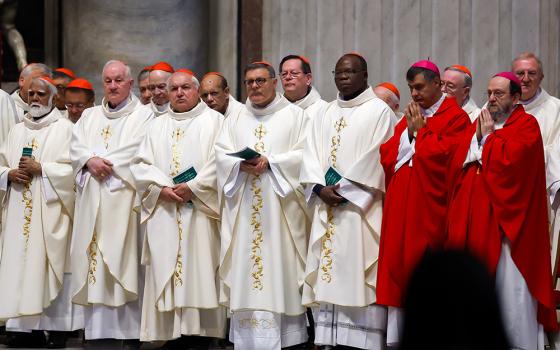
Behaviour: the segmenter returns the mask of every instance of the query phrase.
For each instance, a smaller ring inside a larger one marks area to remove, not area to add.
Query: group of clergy
[[[515,57],[511,69],[488,78],[485,106],[479,109],[470,95],[473,78],[467,66],[453,65],[441,72],[435,63],[425,59],[412,64],[405,75],[412,101],[400,112],[400,91],[389,81],[370,87],[366,59],[355,51],[340,56],[332,73],[339,96],[328,104],[312,85],[311,63],[300,54],[283,57],[277,71],[266,61],[253,62],[244,68],[245,105],[232,98],[225,75],[211,71],[199,80],[191,70],[160,62],[144,68],[137,77],[141,98],[134,96],[131,68],[119,60],[109,60],[102,69],[104,98],[96,107],[93,86],[64,67],[54,71],[37,62],[22,69],[18,89],[11,96],[0,90],[0,199],[2,212],[0,238],[0,320],[9,332],[8,345],[16,348],[41,340],[49,348],[64,348],[68,331],[84,329],[86,340],[121,339],[123,348],[139,348],[141,342],[167,341],[161,349],[208,349],[213,338],[228,338],[239,349],[304,348],[309,340],[324,349],[339,348],[376,349],[397,348],[406,328],[407,284],[423,256],[437,250],[467,250],[485,264],[494,281],[504,327],[511,348],[533,350],[559,346],[555,291],[560,225],[560,102],[539,86],[544,76],[541,61],[531,52]],[[438,344],[438,329],[433,330],[434,348],[464,344]],[[489,344],[468,344],[467,348],[486,349]]]

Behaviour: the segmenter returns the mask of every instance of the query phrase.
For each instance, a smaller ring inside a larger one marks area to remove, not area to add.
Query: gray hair
[[[470,89],[472,86],[472,78],[467,74],[463,71],[452,66],[448,67],[446,67],[444,71],[455,71],[463,74],[465,86],[469,87]]]
[[[43,84],[44,87],[46,85],[48,89],[49,89],[51,93],[51,97],[52,97],[57,94],[57,90],[56,86],[49,82],[43,79],[40,78],[42,77],[36,77],[32,79],[32,83],[37,82],[39,82]]]
[[[125,67],[125,77],[131,79],[132,79],[131,68],[125,63],[119,60],[108,60],[110,61],[106,62],[103,68],[102,72],[102,76],[103,76],[106,69],[111,65],[117,63],[123,64]]]
[[[533,59],[537,62],[539,73],[540,71],[541,76],[544,76],[543,66],[541,60],[532,52],[523,52],[517,56],[512,60],[511,67],[512,72],[513,70],[513,66],[515,62],[521,60]]]
[[[149,76],[150,70],[142,70],[138,75],[137,80],[138,78],[138,82],[142,81],[148,78]]]
[[[200,88],[200,83],[198,79],[193,75],[183,72],[174,72],[176,73],[172,73],[170,77],[169,77],[166,82],[168,92],[169,91],[171,90],[170,83],[170,81],[175,74],[180,73],[188,75],[191,77],[191,80],[194,86],[198,89]]]
[[[20,74],[20,77],[25,78],[31,74],[35,71],[39,70],[40,71],[46,76],[52,77],[52,69],[46,65],[42,63],[31,63],[26,66],[23,69]]]

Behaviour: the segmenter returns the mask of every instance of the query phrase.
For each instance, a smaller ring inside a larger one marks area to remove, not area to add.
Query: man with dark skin
[[[314,120],[304,153],[300,182],[306,186],[305,193],[312,220],[306,264],[303,305],[321,305],[314,310],[315,330],[315,345],[369,349],[384,349],[386,308],[376,305],[374,263],[377,259],[378,241],[381,224],[381,213],[384,188],[384,175],[379,162],[379,146],[390,137],[397,118],[387,104],[376,97],[368,83],[367,63],[363,57],[356,53],[349,53],[339,59],[333,72],[335,83],[339,92],[337,100],[330,102]]]
[[[387,346],[397,346],[399,341],[399,330],[402,320],[402,302],[409,276],[419,260],[427,250],[441,248],[445,241],[445,229],[447,201],[447,169],[451,154],[456,147],[457,137],[470,123],[469,117],[459,105],[454,97],[445,97],[441,91],[441,83],[439,69],[433,62],[424,60],[416,63],[409,68],[406,77],[411,94],[412,100],[405,109],[405,117],[398,123],[390,140],[381,146],[381,163],[384,169],[387,192],[383,213],[377,282],[377,303],[389,306],[387,334]]]
[[[64,93],[65,103],[68,114],[68,118],[72,123],[76,123],[80,118],[84,110],[93,106],[95,99],[94,91],[93,87],[89,81],[80,78],[72,81],[66,86]]]
[[[231,95],[227,80],[220,72],[210,72],[205,74],[201,81],[200,90],[200,97],[209,107],[219,112],[227,118],[229,116],[238,112],[243,105],[239,102]]]

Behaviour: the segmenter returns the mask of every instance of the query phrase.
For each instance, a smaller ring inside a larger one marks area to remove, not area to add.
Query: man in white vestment
[[[211,108],[219,112],[227,118],[231,115],[237,114],[242,110],[243,104],[238,101],[231,95],[227,80],[221,72],[209,72],[204,75],[201,81],[200,94],[201,99]]]
[[[455,97],[459,106],[467,113],[471,121],[472,122],[477,119],[480,113],[480,109],[470,95],[472,84],[472,73],[467,67],[460,65],[453,65],[445,68],[441,81],[442,81],[442,92]]]
[[[374,94],[388,105],[395,114],[400,121],[401,117],[405,114],[399,111],[400,105],[400,93],[396,86],[390,82],[384,82],[379,84],[373,88]]]
[[[95,93],[92,84],[85,79],[79,78],[71,81],[66,87],[64,92],[65,102],[68,114],[68,119],[75,124],[80,119],[83,112],[86,109],[93,106],[95,99]]]
[[[347,346],[364,349],[384,349],[387,314],[386,307],[376,305],[376,276],[382,214],[382,201],[385,189],[385,179],[383,169],[379,162],[379,148],[392,134],[397,119],[388,105],[376,97],[368,83],[367,65],[365,59],[357,53],[344,54],[338,61],[334,71],[334,80],[339,92],[337,100],[329,103],[322,115],[313,120],[312,129],[306,145],[300,180],[306,187],[306,198],[313,211],[303,294],[303,305],[320,306],[314,313],[315,325],[315,344],[327,346]]]
[[[71,70],[67,68],[62,67],[54,70],[52,76],[53,81],[57,88],[56,109],[57,107],[63,116],[63,117],[68,118],[68,112],[66,108],[65,95],[65,91],[66,87],[72,80],[76,79],[75,73]]]
[[[154,120],[131,164],[131,169],[141,201],[141,222],[146,225],[146,234],[144,242],[143,260],[147,267],[142,314],[141,341],[168,340],[178,338],[182,335],[196,335],[204,337],[225,337],[225,309],[219,305],[219,285],[217,275],[220,245],[219,228],[219,213],[214,156],[214,144],[222,125],[223,117],[200,100],[198,91],[199,83],[195,77],[183,72],[175,72],[168,81],[170,106],[166,113]],[[207,338],[197,343],[209,345]]]
[[[20,121],[20,120],[17,114],[16,106],[13,99],[10,96],[10,95],[3,90],[0,89],[0,144],[2,144],[6,138],[11,128]]]
[[[87,306],[85,334],[86,339],[110,338],[127,340],[124,344],[133,348],[139,346],[140,317],[139,298],[139,261],[138,257],[139,239],[137,213],[133,210],[136,191],[130,167],[130,161],[137,152],[140,143],[153,116],[151,109],[143,106],[131,92],[133,82],[129,67],[120,61],[111,60],[104,65],[102,76],[105,95],[101,105],[87,109],[74,127],[71,145],[71,156],[77,191],[73,240],[71,249],[73,302]]]
[[[239,349],[278,349],[304,343],[307,339],[305,309],[300,302],[307,244],[305,204],[298,179],[309,118],[301,108],[293,105],[283,96],[275,92],[277,81],[273,67],[268,62],[254,62],[245,68],[244,76],[248,99],[244,108],[239,114],[227,117],[216,145],[217,181],[222,210],[220,268],[219,273],[223,283],[222,302],[232,310],[230,339]]]
[[[5,320],[7,331],[28,332],[32,330],[50,330],[48,346],[64,347],[66,340],[65,332],[83,328],[83,315],[80,307],[74,307],[71,302],[68,253],[74,208],[74,197],[72,171],[70,160],[70,142],[73,126],[55,107],[56,88],[50,77],[33,78],[28,93],[30,107],[22,122],[14,126],[0,149],[0,194],[2,202],[2,230],[0,237],[0,320]],[[28,334],[17,333],[7,342],[11,347],[36,346],[38,338],[45,337],[39,333]]]
[[[152,66],[148,76],[148,89],[150,90],[151,98],[150,105],[155,116],[158,117],[168,112],[169,101],[167,85],[167,81],[174,72],[174,70],[172,66],[166,62],[161,61]]]
[[[28,90],[30,85],[33,78],[44,76],[52,77],[52,71],[49,67],[44,64],[40,63],[30,63],[21,70],[18,82],[18,89],[10,95],[15,103],[18,120],[17,122],[23,121],[24,114],[29,110],[28,102]]]
[[[327,102],[322,99],[318,91],[312,85],[312,75],[310,63],[306,57],[298,55],[287,55],[281,61],[279,67],[280,75],[285,98],[292,103],[305,110],[312,120],[320,114],[320,110],[326,106]]]
[[[139,73],[137,77],[138,86],[139,92],[140,97],[139,97],[141,104],[145,105],[149,104],[151,100],[151,92],[148,87],[149,83],[149,74],[151,70],[151,66],[145,66]]]

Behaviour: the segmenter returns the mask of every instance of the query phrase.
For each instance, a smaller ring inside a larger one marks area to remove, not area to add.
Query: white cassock
[[[315,343],[322,345],[342,345],[365,349],[384,349],[387,312],[385,307],[374,305],[376,301],[375,291],[385,180],[384,172],[380,162],[379,148],[392,134],[396,119],[395,115],[385,103],[376,97],[370,87],[352,100],[345,101],[340,98],[328,104],[322,116],[313,120],[313,127],[306,146],[300,180],[306,187],[306,197],[313,213],[306,268],[306,275],[303,293],[303,305],[320,306],[313,311],[316,325]],[[349,201],[337,207],[328,207],[319,197],[312,193],[312,188],[317,184],[325,186],[325,174],[331,166],[341,175],[339,194]]]
[[[8,93],[0,89],[0,146],[6,139],[9,132],[13,126],[22,121],[18,116],[15,103]]]
[[[471,121],[472,122],[473,122],[477,119],[479,115],[481,110],[476,104],[474,100],[469,95],[469,98],[467,102],[462,106],[462,108],[468,115]]]
[[[297,106],[305,110],[309,117],[313,120],[321,114],[321,109],[325,108],[328,103],[326,101],[322,100],[320,95],[318,91],[313,87],[311,87],[311,91],[303,98],[297,101],[292,102]]]
[[[71,156],[77,190],[76,207],[72,245],[71,250],[73,302],[78,304],[91,306],[86,309],[85,339],[109,338],[124,339],[139,339],[140,313],[138,298],[139,290],[139,261],[138,257],[139,243],[138,221],[137,214],[133,209],[136,192],[134,181],[130,168],[130,161],[136,154],[140,143],[153,116],[149,106],[142,106],[136,96],[132,95],[112,112],[104,99],[102,105],[86,109],[74,127],[71,145]],[[84,167],[87,161],[96,155],[113,162],[112,175],[108,176],[103,183],[98,182]]]
[[[16,116],[18,121],[19,122],[23,121],[24,115],[29,111],[29,107],[27,103],[21,97],[19,93],[20,91],[19,89],[15,91],[10,95],[15,105],[16,112]]]
[[[231,95],[229,95],[228,107],[227,107],[223,117],[227,118],[229,117],[229,116],[238,114],[242,109],[245,105],[238,101]]]
[[[277,349],[305,342],[307,337],[305,310],[301,303],[301,288],[303,281],[307,241],[303,194],[298,179],[309,118],[303,110],[278,94],[272,103],[264,108],[254,108],[249,100],[240,114],[225,119],[224,126],[216,145],[217,179],[222,211],[220,268],[219,272],[223,283],[222,303],[229,307],[233,313],[231,321],[230,339],[240,349]],[[241,159],[226,154],[239,151],[245,147],[249,147],[268,157],[270,168],[258,177],[240,171]]]
[[[151,99],[148,105],[149,105],[155,117],[158,117],[166,113],[167,113],[169,107],[169,103],[167,103],[163,105],[156,105]]]
[[[137,154],[132,161],[131,168],[141,200],[141,222],[147,226],[142,259],[147,268],[144,296],[142,306],[141,341],[167,340],[186,335],[197,335],[223,338],[225,334],[226,310],[219,303],[219,282],[217,276],[220,246],[219,227],[219,213],[214,155],[214,144],[223,123],[223,116],[200,101],[192,110],[182,113],[170,111],[153,121]],[[162,187],[174,187],[173,177],[193,166],[197,177],[187,182],[194,195],[191,203],[178,204],[158,200]]]
[[[72,169],[70,159],[70,141],[73,124],[62,117],[55,107],[48,115],[36,121],[26,115],[23,121],[12,128],[0,151],[0,195],[2,199],[2,210],[3,222],[0,240],[0,286],[0,319],[8,320],[6,324],[8,330],[28,331],[32,329],[66,331],[77,329],[83,327],[83,316],[80,309],[72,306],[70,294],[70,280],[67,274],[69,264],[67,259],[74,209],[74,198]],[[33,156],[42,166],[42,176],[34,176],[29,186],[8,182],[8,171],[17,168],[24,147],[31,147]]]

